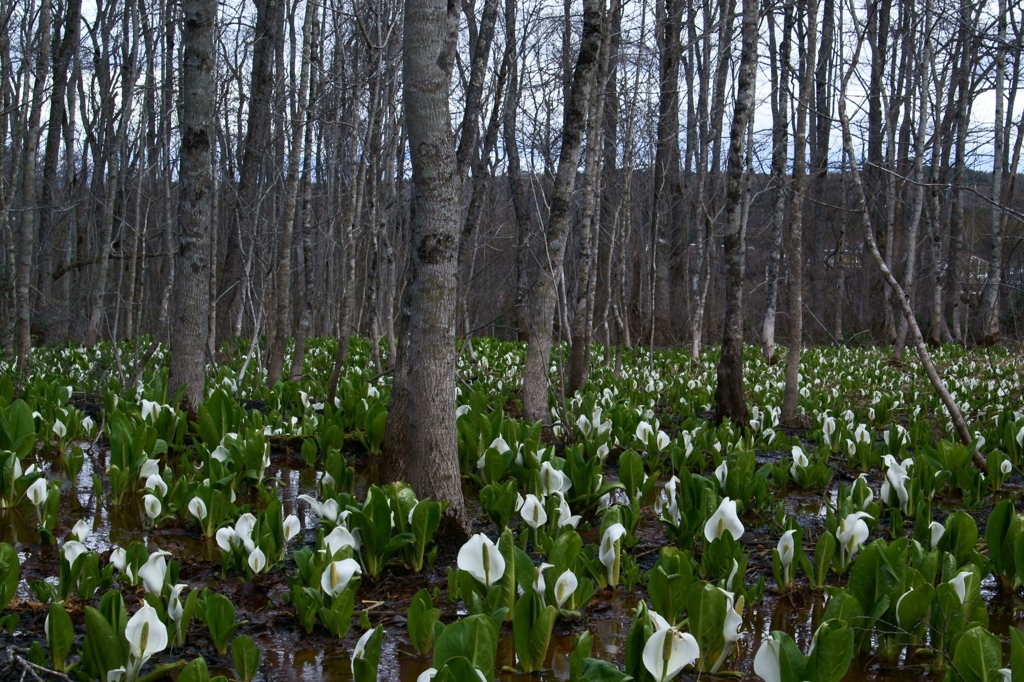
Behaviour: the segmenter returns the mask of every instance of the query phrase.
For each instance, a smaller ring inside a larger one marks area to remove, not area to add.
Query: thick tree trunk
[[[405,415],[405,477],[419,496],[448,501],[449,530],[468,535],[469,529],[461,488],[455,426],[455,311],[459,225],[460,185],[450,124],[448,85],[453,61],[448,40],[450,15],[445,0],[406,0],[403,58],[404,99],[413,173],[413,217],[411,227],[411,272],[409,285],[408,372],[406,377],[407,403],[414,406]]]
[[[204,399],[205,357],[209,327],[207,319],[209,304],[209,234],[211,229],[213,204],[211,154],[214,131],[214,43],[217,0],[183,0],[184,17],[182,75],[181,154],[179,196],[179,240],[177,254],[180,276],[176,279],[172,323],[170,372],[168,382],[168,394],[174,396],[180,388],[184,388],[181,406],[195,420],[199,403]]]
[[[570,95],[566,105],[558,169],[552,196],[546,237],[548,262],[541,265],[531,291],[529,344],[523,378],[523,413],[526,420],[548,422],[550,418],[548,395],[549,369],[553,338],[553,323],[558,294],[557,285],[562,278],[564,253],[572,207],[572,192],[578,167],[591,90],[594,84],[602,41],[603,9],[601,0],[584,0],[584,23],[580,50],[573,75]]]
[[[759,4],[757,0],[743,0],[742,24],[741,31],[742,41],[736,99],[730,135],[725,208],[725,315],[721,358],[717,370],[717,382],[715,397],[717,419],[729,419],[735,424],[746,426],[749,419],[743,388],[743,279],[745,263],[745,231],[742,218],[744,159],[744,144],[749,119],[753,113],[758,44]]]

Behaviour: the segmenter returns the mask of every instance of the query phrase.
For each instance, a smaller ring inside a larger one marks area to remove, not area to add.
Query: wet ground
[[[180,579],[194,589],[208,587],[228,595],[247,624],[241,629],[262,649],[261,676],[267,680],[350,680],[350,654],[361,631],[356,623],[348,637],[340,641],[319,628],[306,635],[286,601],[288,564],[249,582],[237,577],[220,578],[220,554],[214,540],[204,540],[194,526],[166,524],[150,529],[139,500],[126,499],[120,507],[111,507],[105,499],[97,500],[92,487],[92,472],[105,470],[105,452],[97,447],[87,451],[86,463],[76,483],[65,481],[61,508],[64,515],[54,535],[61,540],[69,536],[71,526],[81,518],[91,523],[93,532],[85,544],[106,560],[113,545],[124,547],[137,539],[147,543],[150,550],[166,548],[181,565]],[[384,623],[385,633],[379,679],[412,682],[431,662],[416,655],[407,641],[405,617],[411,597],[421,588],[438,589],[442,597],[434,602],[446,623],[458,617],[458,605],[446,602],[447,567],[444,563],[417,575],[390,569],[376,582],[363,578],[355,608],[366,612],[372,624]],[[594,636],[594,656],[622,665],[624,637],[632,620],[635,603],[645,595],[640,587],[630,594],[621,589],[600,591],[580,619],[556,623],[545,670],[532,675],[517,673],[510,626],[503,631],[496,667],[501,680],[568,680],[568,659],[575,635],[587,628]],[[40,543],[32,508],[24,507],[0,511],[0,540],[16,545],[22,564],[22,587],[9,609],[22,617],[14,635],[0,634],[0,643],[22,649],[42,637],[45,606],[34,601],[27,584],[38,578],[56,581],[58,550]],[[747,605],[740,650],[733,658],[738,679],[758,679],[751,671],[755,652],[769,630],[786,630],[805,651],[824,607],[824,595],[810,588],[801,577],[794,591],[782,597],[767,589],[763,602]],[[304,542],[313,543],[315,519],[297,499],[299,494],[316,492],[316,474],[294,455],[278,452],[266,474],[276,479],[285,514],[296,513],[306,525]],[[920,680],[941,680],[932,655],[910,655],[894,661],[873,657],[856,658],[845,680],[888,682],[907,678],[908,671]],[[825,495],[834,498],[838,484],[852,482],[853,474],[839,466],[827,492],[793,492],[784,499],[785,510],[803,526],[807,552],[824,526]],[[748,586],[761,577],[772,584],[771,553],[779,538],[765,523],[749,523],[743,541],[750,558],[746,578]],[[991,630],[1005,641],[1010,627],[1021,624],[1024,605],[1018,593],[1000,591],[992,578],[983,583],[983,593],[990,606]],[[213,671],[232,675],[230,657],[216,654],[203,624],[193,620],[185,648],[163,656],[162,661],[203,655]],[[648,511],[640,527],[640,542],[630,550],[644,569],[651,567],[665,538],[653,513]],[[376,481],[376,463],[364,460],[357,465],[357,488]],[[130,613],[139,605],[143,591],[121,586]],[[69,612],[81,632],[82,604],[71,601]],[[937,518],[942,519],[959,501],[947,500],[938,503]],[[990,506],[975,512],[982,535]],[[784,453],[760,453],[758,463],[778,459]],[[479,522],[480,529],[496,537],[497,531],[490,522]],[[880,481],[871,481],[876,491]]]

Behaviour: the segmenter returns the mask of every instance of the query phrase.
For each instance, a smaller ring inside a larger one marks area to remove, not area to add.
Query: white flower
[[[75,540],[69,540],[62,545],[61,550],[63,556],[70,566],[74,565],[76,559],[82,554],[88,552],[88,550],[82,542]]]
[[[356,560],[349,558],[330,562],[323,572],[321,578],[321,586],[326,595],[333,597],[339,595],[347,588],[354,576],[361,575],[361,568]]]
[[[45,503],[47,496],[47,482],[44,477],[40,477],[33,482],[26,491],[26,495],[31,503],[39,509]]]
[[[131,655],[134,660],[134,667],[136,671],[153,655],[164,650],[168,644],[167,630],[159,618],[155,609],[148,604],[144,604],[129,620],[125,628],[125,635],[129,643]]]
[[[153,421],[158,419],[162,406],[156,402],[143,399],[141,402],[141,415],[144,420],[149,420],[151,416]]]
[[[189,513],[202,523],[208,515],[208,511],[205,502],[199,497],[197,496],[192,498],[188,504],[188,509]]]
[[[840,546],[841,557],[843,565],[854,556],[868,536],[870,531],[864,519],[872,518],[869,514],[862,512],[854,512],[843,519],[836,531],[836,536]]]
[[[1000,464],[1000,471],[1004,476],[1009,474],[1012,470],[1012,465],[1009,459],[1004,459]]]
[[[753,664],[754,672],[765,682],[782,682],[780,655],[781,643],[772,636],[769,636],[763,640],[761,645],[755,655]]]
[[[572,482],[563,472],[556,469],[549,462],[545,461],[541,466],[540,472],[542,491],[542,495],[546,496],[556,492],[566,493],[572,488]]]
[[[561,609],[566,601],[574,594],[578,586],[578,580],[574,573],[570,570],[565,570],[555,583],[554,593],[556,602],[559,609]]]
[[[789,470],[791,478],[796,482],[800,481],[802,470],[809,465],[809,460],[800,446],[793,446],[791,451],[792,455],[792,463]]]
[[[485,534],[481,533],[473,536],[463,545],[458,554],[457,561],[458,568],[467,572],[475,579],[489,588],[503,576],[505,569],[505,560],[496,546]]]
[[[150,555],[147,561],[138,571],[139,578],[141,578],[146,591],[151,594],[160,595],[163,589],[167,570],[167,566],[165,557],[170,556],[170,552],[159,550]]]
[[[235,530],[226,526],[219,529],[215,535],[217,544],[221,550],[230,553],[234,547],[242,544],[241,538],[238,535]]]
[[[91,533],[91,526],[83,519],[79,519],[72,528],[72,534],[79,542],[84,543]]]
[[[91,434],[94,427],[94,421],[90,416],[86,415],[81,421],[82,427],[86,434]]]
[[[944,526],[936,521],[932,521],[929,525],[930,532],[931,546],[932,549],[936,549],[945,532]]]
[[[521,509],[520,513],[525,523],[535,530],[547,523],[548,517],[543,505],[537,497],[532,494],[528,494],[525,499]]]
[[[795,554],[794,530],[787,530],[781,537],[777,546],[777,550],[780,558],[780,563],[782,568],[783,582],[785,584],[779,587],[784,587],[788,585],[790,581],[790,570]]]
[[[118,572],[125,572],[127,565],[126,551],[124,548],[116,547],[111,551],[110,561]]]
[[[418,675],[415,682],[429,682],[434,679],[438,671],[434,668],[430,667]]]
[[[609,583],[613,582],[615,568],[615,564],[619,556],[619,548],[618,544],[622,537],[626,535],[626,530],[622,523],[616,523],[609,526],[605,531],[603,535],[599,550],[599,558],[606,568]]]
[[[146,479],[144,487],[162,498],[167,494],[168,487],[163,478],[158,474],[153,474]]]
[[[264,552],[257,546],[249,555],[247,561],[250,568],[254,574],[260,573],[267,565],[267,560]]]
[[[961,571],[959,574],[948,582],[953,588],[958,597],[961,604],[965,603],[966,595],[966,579],[974,575],[969,571]]]
[[[54,434],[60,439],[64,438],[67,432],[66,426],[63,422],[58,419],[56,419],[52,427]]]
[[[727,461],[723,459],[720,465],[714,470],[714,475],[717,480],[722,491],[725,492],[728,475],[728,466]]]
[[[641,421],[637,426],[635,432],[636,437],[645,447],[647,444],[649,436],[653,434],[653,430],[650,424],[646,421]]]
[[[151,476],[159,473],[159,460],[147,458],[140,467],[139,478],[143,480],[147,480]]]
[[[285,542],[289,542],[293,538],[301,531],[301,523],[297,516],[290,514],[283,520],[283,533]]]
[[[722,500],[718,508],[705,524],[704,531],[705,538],[709,543],[722,537],[727,530],[734,540],[739,540],[744,532],[744,527],[737,514],[736,502],[727,497]]]
[[[660,682],[674,678],[682,669],[696,660],[700,654],[699,647],[694,637],[688,633],[683,633],[672,627],[655,631],[648,640],[643,649],[642,658],[645,668]]]
[[[221,444],[216,447],[210,454],[211,458],[217,461],[222,463],[226,461],[229,456],[229,452],[225,446]]]
[[[152,494],[146,494],[143,498],[144,511],[150,520],[154,520],[161,514],[162,508],[161,499]]]
[[[351,547],[355,552],[359,550],[360,543],[348,529],[343,526],[336,526],[331,533],[324,537],[324,541],[329,555],[332,559],[343,547]]]
[[[181,591],[188,586],[180,583],[174,585],[171,590],[168,601],[167,613],[171,620],[178,624],[184,613],[184,605],[181,599]]]

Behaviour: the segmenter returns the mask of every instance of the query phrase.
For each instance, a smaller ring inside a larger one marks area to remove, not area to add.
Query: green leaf
[[[74,637],[74,631],[71,619],[61,603],[55,601],[50,603],[47,623],[48,629],[48,639],[50,647],[52,665],[54,670],[60,672],[64,671],[66,658],[70,652]]]
[[[449,625],[436,637],[434,648],[433,667],[440,670],[450,659],[461,656],[469,660],[473,666],[483,672],[488,680],[493,679],[498,642],[498,625],[487,615],[478,614],[467,617]]]
[[[243,682],[248,682],[254,678],[258,670],[260,659],[260,652],[248,635],[240,635],[234,639],[231,645],[231,652],[235,668],[239,679]]]
[[[558,612],[554,605],[543,607],[538,595],[532,590],[519,599],[514,609],[513,622],[513,639],[518,660],[524,672],[531,673],[540,669],[543,665],[546,655],[554,622]]]
[[[177,679],[177,682],[209,682],[209,672],[205,661],[202,657],[198,657],[185,665],[182,669]]]
[[[593,658],[585,658],[583,661],[583,675],[582,679],[588,682],[629,682],[633,680],[633,677],[623,672],[611,663]]]
[[[243,623],[235,621],[235,608],[229,599],[220,593],[211,593],[206,597],[205,616],[207,625],[216,650],[222,655],[226,653],[230,639]]]
[[[20,564],[17,553],[11,544],[5,543],[0,543],[0,611],[4,610],[15,594],[19,583],[20,575]]]
[[[854,652],[854,633],[846,623],[836,620],[826,620],[818,629],[815,635],[813,649],[807,659],[805,674],[807,679],[817,682],[839,682],[848,671]]]
[[[428,590],[424,588],[414,595],[408,613],[407,625],[410,641],[417,652],[422,655],[426,654],[433,645],[433,629],[440,616],[440,611],[434,607]]]
[[[980,626],[975,626],[964,632],[956,645],[950,677],[955,682],[1001,682],[1002,676],[999,670],[1001,666],[1001,646],[998,638]]]
[[[100,611],[90,606],[85,606],[85,639],[83,645],[83,662],[87,670],[91,671],[101,680],[106,680],[108,672],[127,664],[127,657],[122,651],[118,636],[111,625]]]
[[[383,636],[383,625],[378,625],[367,640],[361,656],[352,658],[353,682],[376,682],[380,659]]]

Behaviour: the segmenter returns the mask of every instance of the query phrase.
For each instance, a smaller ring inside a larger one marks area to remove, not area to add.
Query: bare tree
[[[757,58],[757,36],[760,6],[758,0],[743,0],[741,33],[742,39],[736,99],[730,135],[727,187],[725,206],[725,240],[724,255],[726,272],[725,289],[725,315],[721,358],[718,365],[715,398],[717,419],[727,418],[745,427],[749,418],[743,388],[743,279],[745,263],[745,229],[742,218],[742,204],[744,161],[744,143],[749,119],[753,113]],[[723,6],[730,0],[722,0]]]
[[[171,395],[183,390],[181,405],[194,420],[199,404],[204,399],[205,353],[207,348],[209,295],[209,241],[213,206],[211,153],[214,127],[214,29],[217,12],[217,0],[184,0],[183,58],[182,63],[181,158],[179,192],[179,241],[176,255],[181,276],[176,279],[172,320],[171,357],[168,390]]]

